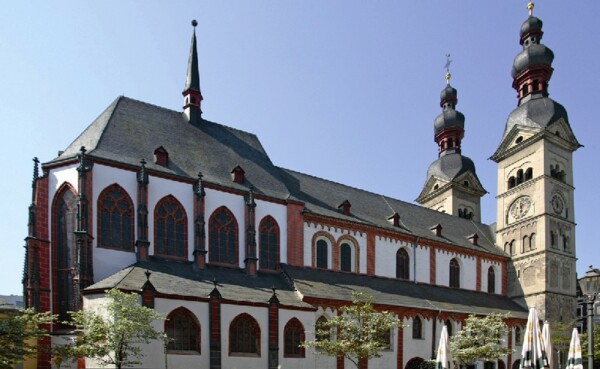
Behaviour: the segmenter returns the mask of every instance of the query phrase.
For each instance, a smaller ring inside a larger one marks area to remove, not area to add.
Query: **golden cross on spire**
[[[535,6],[533,2],[534,1],[530,1],[527,6],[529,13],[530,17],[531,16],[533,15],[533,10]]]
[[[444,67],[446,70],[446,74],[445,76],[447,84],[449,84],[449,83],[451,76],[449,69],[452,62],[452,61],[450,58],[451,55],[450,54],[446,54],[447,61]]]

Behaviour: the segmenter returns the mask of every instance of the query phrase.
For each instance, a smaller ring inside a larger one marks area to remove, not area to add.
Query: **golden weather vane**
[[[529,1],[529,2],[527,6],[528,12],[529,10],[529,15],[532,16],[533,14],[533,10],[535,6],[533,2],[534,1]]]
[[[450,66],[452,62],[451,57],[450,59],[451,55],[450,54],[446,54],[447,61],[444,67],[446,69],[446,73],[445,77],[448,85],[451,77],[450,70]]]

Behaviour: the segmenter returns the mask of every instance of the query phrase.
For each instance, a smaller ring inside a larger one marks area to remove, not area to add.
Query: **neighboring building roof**
[[[255,276],[248,276],[243,269],[208,266],[204,269],[195,269],[192,263],[166,260],[153,260],[146,262],[139,262],[116,273],[86,288],[86,292],[116,288],[128,291],[141,291],[143,286],[147,279],[145,272],[151,271],[150,281],[158,293],[175,296],[208,298],[215,286],[213,280],[217,281],[217,288],[224,300],[255,303],[267,303],[272,296],[274,286],[279,302],[283,305],[305,308],[312,308],[312,306],[301,301],[299,297],[283,274],[270,272],[260,272]]]
[[[374,297],[374,301],[379,304],[407,307],[410,308],[485,315],[492,313],[509,313],[511,317],[527,319],[528,313],[527,309],[517,304],[508,297],[500,295],[432,285],[379,277],[329,271],[309,268],[293,267],[285,265],[284,270],[296,288],[303,296],[324,299],[332,298],[344,301],[352,301],[352,291],[358,291],[366,293]]]
[[[495,236],[486,225],[435,211],[405,202],[279,167],[274,166],[256,135],[204,120],[197,125],[186,122],[181,113],[120,96],[57,158],[46,164],[58,163],[76,157],[81,146],[85,146],[89,156],[137,167],[142,157],[148,161],[147,169],[193,179],[197,178],[198,172],[203,172],[203,181],[247,192],[251,183],[255,188],[255,193],[269,196],[276,199],[295,199],[304,202],[308,212],[409,234],[497,255],[506,255],[494,245]],[[166,167],[150,162],[156,148],[163,146],[169,154],[169,162]],[[245,170],[245,184],[235,183],[231,177],[231,170],[239,165]],[[398,212],[404,228],[393,227],[387,220],[394,212]],[[336,208],[347,199],[351,204],[351,215],[344,215]],[[443,237],[436,237],[429,229],[437,224],[444,226]],[[467,237],[475,233],[480,235],[479,246],[473,246]],[[462,168],[475,172],[473,161],[468,160]],[[453,154],[445,155],[451,160]]]

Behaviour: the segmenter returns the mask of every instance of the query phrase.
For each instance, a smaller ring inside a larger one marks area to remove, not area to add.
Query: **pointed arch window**
[[[448,319],[447,321],[446,319],[445,325],[447,329],[448,336],[451,337],[453,335],[453,331],[452,322]]]
[[[413,318],[412,333],[412,338],[415,339],[421,339],[423,338],[422,333],[422,322],[421,318],[417,316],[418,317]]]
[[[276,270],[279,260],[279,238],[280,232],[278,224],[271,216],[267,216],[260,222],[259,229],[259,265],[260,269]]]
[[[515,341],[517,345],[521,345],[522,343],[522,339],[521,328],[517,326],[516,328],[515,326]]]
[[[184,308],[179,308],[170,313],[165,321],[165,332],[169,340],[167,346],[167,350],[171,353],[183,352],[200,353],[201,347],[200,343],[201,335],[200,325],[196,317],[188,310]]]
[[[301,346],[305,340],[305,333],[304,328],[300,321],[296,318],[292,318],[287,323],[284,328],[284,357],[297,358],[305,358],[305,351],[303,346]]]
[[[400,248],[396,254],[396,278],[401,279],[408,280],[409,278],[410,266],[410,262],[408,252],[404,248]]]
[[[155,237],[155,255],[162,256],[182,258],[187,258],[187,218],[185,210],[179,201],[174,197],[170,195],[160,200],[156,205],[154,215]]]
[[[354,272],[353,263],[353,246],[347,242],[343,242],[340,247],[340,270],[347,272]]]
[[[229,337],[230,345],[229,349],[230,355],[249,354],[260,355],[260,328],[257,322],[253,317],[246,313],[242,313],[235,318],[231,323],[229,329]]]
[[[327,269],[328,267],[328,260],[329,246],[328,242],[323,239],[319,239],[316,243],[316,267],[319,268]]]
[[[317,319],[315,326],[316,330],[315,339],[317,341],[330,340],[331,338],[331,334],[330,330],[326,325],[328,321],[326,317],[322,316]]]
[[[210,262],[222,263],[238,265],[238,225],[234,216],[227,208],[221,207],[212,214],[209,221],[209,258]]]
[[[459,288],[460,286],[460,267],[459,262],[455,259],[457,258],[453,258],[450,262],[449,267],[449,285],[450,287]]]
[[[76,224],[77,198],[74,192],[70,188],[65,186],[56,199],[54,205],[54,242],[56,249],[56,277],[55,284],[57,311],[60,320],[65,321],[70,319],[68,312],[75,310],[75,298],[73,294],[74,281],[73,280],[73,271],[76,254],[75,230]]]
[[[113,184],[102,191],[99,196],[97,201],[98,223],[97,222],[98,247],[108,248],[126,251],[133,251],[134,239],[134,210],[132,200],[122,187],[116,184]]]
[[[488,270],[488,274],[487,279],[488,277],[488,293],[495,293],[495,272],[494,268],[490,266]]]

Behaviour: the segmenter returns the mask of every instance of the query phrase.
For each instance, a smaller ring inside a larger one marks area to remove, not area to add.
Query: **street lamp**
[[[594,354],[593,353],[594,342],[593,307],[594,302],[599,291],[600,283],[600,271],[594,268],[590,265],[589,269],[584,276],[578,281],[582,292],[586,299],[587,309],[587,315],[588,323],[587,321],[588,341],[588,369],[593,369]]]

